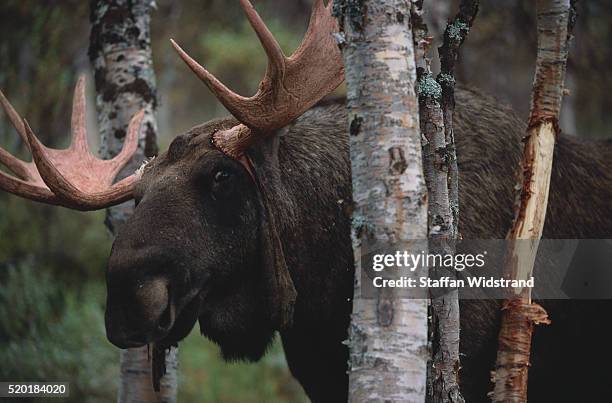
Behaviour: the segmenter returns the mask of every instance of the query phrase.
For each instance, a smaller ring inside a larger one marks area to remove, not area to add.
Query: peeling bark
[[[478,10],[478,1],[461,1],[458,15],[445,28],[443,45],[438,49],[443,68],[435,81],[432,75],[430,64],[429,49],[432,39],[428,35],[428,28],[423,18],[423,0],[412,0],[413,27],[417,65],[419,104],[423,153],[423,166],[429,194],[428,224],[429,228],[429,245],[430,253],[446,255],[455,253],[455,242],[458,237],[458,217],[459,211],[457,158],[452,123],[454,107],[454,68],[459,48],[465,39]],[[465,402],[459,390],[459,359],[460,319],[458,292],[456,288],[439,294],[431,295],[431,313],[430,336],[432,355],[428,371],[428,401],[437,402]],[[456,272],[440,271],[430,267],[430,278],[456,277]]]
[[[533,266],[543,229],[547,205],[555,141],[558,131],[558,123],[562,99],[571,28],[574,24],[569,0],[537,0],[538,47],[535,76],[532,91],[531,107],[519,179],[520,194],[515,207],[515,220],[507,238],[510,242],[505,269],[506,279],[527,279],[532,276]],[[491,379],[495,384],[492,396],[493,402],[527,402],[527,384],[532,331],[535,324],[550,323],[543,308],[531,302],[531,289],[513,289],[513,295],[503,303],[497,360]]]
[[[400,298],[393,289],[380,289],[375,298],[366,298],[362,295],[361,278],[362,267],[361,256],[377,245],[401,249],[411,240],[424,240],[427,233],[427,195],[422,168],[417,98],[414,89],[416,81],[415,59],[410,24],[410,2],[406,0],[346,0],[335,3],[335,13],[340,16],[343,33],[340,37],[345,61],[353,191],[353,224],[352,234],[356,273],[353,312],[349,331],[350,337],[349,402],[377,401],[416,402],[425,400],[427,356],[427,300]]]
[[[150,38],[150,13],[155,4],[153,0],[91,0],[91,30],[89,54],[94,73],[97,96],[98,124],[101,137],[101,157],[112,158],[120,152],[131,117],[141,109],[146,110],[139,139],[139,148],[133,159],[119,175],[118,180],[133,173],[147,157],[157,155],[155,110],[157,105],[155,77],[152,62]],[[155,392],[153,386],[151,356],[147,346],[140,348],[121,351],[121,382],[118,398],[119,403],[154,402],[176,402],[176,351],[170,351],[166,358],[167,375],[161,379],[160,392]],[[133,211],[133,201],[107,210],[106,225],[114,234]]]

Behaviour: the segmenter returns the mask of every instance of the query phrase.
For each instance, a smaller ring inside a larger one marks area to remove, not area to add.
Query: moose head
[[[15,176],[0,171],[0,188],[28,199],[80,210],[103,209],[134,198],[136,208],[133,214],[120,229],[113,245],[107,271],[106,329],[109,340],[120,348],[136,347],[150,343],[172,344],[184,338],[199,318],[203,334],[219,343],[226,358],[260,358],[270,342],[274,331],[289,326],[296,293],[285,263],[275,215],[275,182],[278,178],[277,139],[274,135],[335,89],[343,80],[342,58],[332,34],[339,29],[331,13],[332,2],[315,1],[309,26],[302,44],[291,56],[287,57],[248,0],[239,0],[268,57],[267,71],[255,96],[246,98],[232,92],[172,41],[179,55],[231,113],[234,117],[209,122],[175,138],[166,152],[126,179],[113,183],[117,174],[132,157],[136,150],[143,112],[136,114],[130,123],[123,151],[112,160],[98,160],[87,150],[84,79],[80,79],[76,87],[72,118],[72,145],[66,150],[49,149],[40,143],[25,120],[20,117],[0,92],[0,101],[12,124],[31,150],[34,162],[21,161],[0,148],[0,160]]]

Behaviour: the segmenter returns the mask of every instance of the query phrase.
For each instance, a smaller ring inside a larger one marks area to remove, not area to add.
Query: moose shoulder
[[[341,342],[347,338],[353,283],[353,258],[349,234],[351,195],[346,111],[342,103],[319,104],[263,142],[252,146],[248,152],[258,177],[265,173],[265,200],[247,169],[215,148],[210,141],[212,133],[235,126],[236,120],[226,119],[206,123],[175,139],[168,152],[147,165],[134,193],[138,206],[134,215],[121,230],[113,248],[108,271],[107,332],[110,340],[122,348],[153,342],[172,343],[184,338],[199,318],[201,333],[218,343],[225,358],[259,360],[271,342],[276,327],[271,320],[270,289],[269,248],[280,247],[297,293],[292,324],[280,332],[290,369],[313,401],[346,401],[348,348]],[[460,174],[461,216],[460,229],[465,239],[503,238],[512,222],[515,172],[519,162],[525,126],[510,109],[474,90],[458,89],[455,122]],[[567,302],[545,303],[554,325],[536,330],[529,392],[532,400],[576,401],[580,395],[603,396],[603,360],[592,360],[604,343],[605,328],[597,316],[606,302]],[[548,238],[607,238],[612,230],[612,177],[610,172],[609,143],[584,144],[562,135],[556,151],[549,206],[544,236]],[[467,402],[484,401],[490,387],[488,381],[495,358],[498,318],[498,304],[490,301],[462,301],[462,385]],[[278,244],[270,245],[266,204],[273,204]]]

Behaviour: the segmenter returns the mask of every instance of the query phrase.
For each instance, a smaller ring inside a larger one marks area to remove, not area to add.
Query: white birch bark
[[[131,117],[141,109],[145,110],[138,150],[132,161],[119,175],[119,179],[133,173],[147,157],[151,157],[157,153],[156,137],[157,127],[155,112],[157,106],[155,77],[152,62],[150,31],[150,13],[155,4],[153,0],[96,0],[91,3],[91,19],[92,27],[89,54],[94,72],[97,94],[98,126],[101,138],[101,155],[105,158],[111,158],[120,152]],[[177,381],[176,377],[177,363],[177,351],[171,351],[167,356],[166,368],[168,373],[161,379],[160,392],[154,392],[152,376],[152,353],[145,347],[121,351],[121,378],[118,403],[176,402]],[[133,211],[133,202],[128,202],[108,210],[106,224],[114,234]]]
[[[427,299],[402,299],[391,289],[380,289],[375,298],[366,298],[362,293],[361,272],[367,268],[361,266],[361,255],[374,245],[380,245],[401,250],[409,240],[425,240],[427,235],[427,195],[422,168],[417,97],[415,93],[416,73],[412,34],[410,24],[410,1],[390,0],[366,0],[358,2],[340,2],[336,10],[342,17],[344,36],[343,52],[345,60],[349,117],[354,210],[352,235],[356,269],[353,311],[350,329],[349,401],[354,402],[380,401],[401,402],[423,402],[425,398],[427,362]]]

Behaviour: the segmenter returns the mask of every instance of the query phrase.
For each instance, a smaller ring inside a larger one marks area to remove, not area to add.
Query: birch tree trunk
[[[438,49],[441,63],[441,73],[434,79],[431,71],[429,49],[432,39],[428,34],[428,27],[424,20],[422,0],[412,0],[412,22],[416,55],[421,134],[424,172],[429,195],[428,223],[429,227],[429,249],[431,254],[450,255],[455,254],[455,243],[459,236],[458,229],[459,202],[457,158],[452,121],[455,103],[454,96],[454,68],[460,46],[464,41],[478,11],[478,0],[462,0],[456,17],[449,22],[444,32],[443,45]],[[432,355],[428,376],[428,400],[434,402],[464,402],[459,389],[459,371],[460,313],[457,287],[430,293],[432,310],[430,332]],[[447,277],[456,278],[456,271],[434,268],[430,268],[430,277],[435,278]]]
[[[335,3],[335,12],[340,18],[343,32],[340,36],[345,60],[353,189],[353,213],[352,236],[355,259],[355,289],[350,334],[349,402],[381,401],[404,402],[421,402],[425,400],[427,357],[427,299],[401,299],[392,288],[375,289],[375,298],[368,298],[363,295],[361,257],[374,245],[401,249],[409,240],[425,240],[427,233],[427,195],[422,169],[418,111],[418,104],[414,88],[416,81],[415,61],[410,20],[410,2],[406,0],[365,0],[339,2]]]
[[[118,180],[133,173],[146,158],[157,154],[155,109],[157,105],[155,77],[152,62],[150,35],[150,13],[155,4],[153,0],[91,0],[91,31],[89,55],[94,71],[97,95],[98,125],[101,138],[101,155],[105,158],[112,158],[120,152],[131,117],[141,109],[145,110],[138,150],[132,161],[119,175]],[[153,385],[151,351],[146,347],[121,350],[121,379],[118,403],[176,402],[177,370],[176,351],[171,351],[167,356],[167,375],[161,379],[160,392],[155,392]],[[133,201],[107,210],[106,225],[112,233],[116,232],[133,211]]]
[[[505,276],[512,279],[529,279],[532,275],[533,267],[545,220],[555,141],[558,129],[569,43],[570,5],[570,0],[537,0],[538,47],[530,113],[519,179],[520,196],[517,201],[515,220],[507,237],[510,243],[506,261]],[[550,323],[544,308],[531,302],[531,288],[515,288],[510,298],[505,301],[502,307],[502,322],[498,340],[499,344],[496,365],[492,376],[494,384],[493,402],[526,402],[529,361],[533,326],[539,323]]]
[[[455,215],[451,213],[449,185],[452,159],[445,134],[445,122],[441,103],[442,88],[432,75],[430,64],[429,47],[433,38],[428,37],[428,28],[423,18],[423,2],[412,0],[412,22],[416,55],[421,137],[423,156],[423,167],[428,193],[428,245],[430,253],[443,255],[454,254],[454,241],[456,237],[456,228]],[[427,389],[427,401],[436,402],[464,402],[458,387],[459,353],[459,314],[458,291],[456,288],[430,294],[431,302],[431,318],[430,329],[431,357],[428,368]],[[445,276],[456,277],[454,271],[439,270],[429,267],[429,276],[436,279]]]

